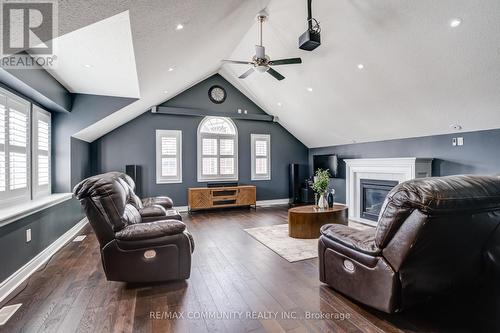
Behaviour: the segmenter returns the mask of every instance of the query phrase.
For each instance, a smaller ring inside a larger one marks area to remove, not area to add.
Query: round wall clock
[[[214,85],[208,90],[208,94],[210,99],[213,103],[220,104],[224,102],[226,98],[227,95],[225,90],[222,86]]]

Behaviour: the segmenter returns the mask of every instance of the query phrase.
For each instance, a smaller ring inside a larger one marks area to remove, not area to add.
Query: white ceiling
[[[313,52],[298,50],[297,38],[305,29],[305,0],[233,1],[127,1],[111,0],[107,2],[91,1],[70,1],[59,7],[60,26],[63,31],[69,32],[128,9],[140,89],[140,99],[76,135],[83,140],[92,141],[217,71],[223,58],[248,59],[253,55],[257,36],[255,14],[266,6],[270,16],[264,27],[264,43],[271,58],[302,57],[304,64],[275,67],[287,78],[280,82],[265,74],[254,74],[243,81],[234,78],[247,69],[240,65],[224,65],[219,72],[269,113],[278,116],[282,125],[309,147],[448,133],[454,131],[449,125],[458,123],[467,131],[500,127],[500,2],[496,0],[471,1],[467,0],[335,0],[313,0],[313,10],[322,27],[322,45]],[[463,24],[453,30],[448,24],[455,16],[463,19]],[[179,22],[186,27],[179,32],[174,29]],[[365,64],[363,71],[356,68],[359,63]],[[306,87],[313,87],[313,92],[307,92]],[[69,78],[60,77],[67,84]]]
[[[56,38],[53,42],[54,52],[58,56],[57,65],[52,68],[47,68],[48,72],[53,76],[71,92],[112,96],[138,98],[140,97],[139,84],[137,75],[135,57],[128,11],[123,12]]]

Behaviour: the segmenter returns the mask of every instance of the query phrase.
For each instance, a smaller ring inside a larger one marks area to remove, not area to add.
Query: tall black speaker
[[[125,169],[125,173],[132,178],[135,183],[136,187],[135,192],[140,198],[142,195],[141,173],[140,166],[138,165],[126,165]]]
[[[300,203],[300,189],[301,185],[299,171],[299,164],[290,164],[289,169],[289,197],[291,200],[291,204],[296,204]]]

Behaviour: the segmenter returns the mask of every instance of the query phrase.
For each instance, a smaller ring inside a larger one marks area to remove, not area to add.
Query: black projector
[[[308,30],[302,34],[299,38],[299,48],[303,50],[311,51],[321,45],[320,33],[313,30]]]

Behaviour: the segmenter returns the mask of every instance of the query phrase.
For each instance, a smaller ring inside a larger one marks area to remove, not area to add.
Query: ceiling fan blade
[[[253,70],[255,69],[251,68],[250,69],[246,71],[246,72],[239,76],[240,79],[243,79],[247,77],[255,71]]]
[[[271,68],[270,67],[267,71],[267,73],[268,73],[278,80],[282,81],[285,77],[273,69]]]
[[[238,64],[253,65],[253,62],[248,61],[244,61],[228,60],[222,60],[222,62],[232,63],[234,64]]]
[[[264,59],[265,57],[265,48],[264,46],[256,45],[255,46],[256,58],[260,59]]]
[[[302,62],[301,58],[287,58],[289,59],[285,59],[273,60],[269,61],[269,65],[274,65],[272,66],[278,65],[297,64],[303,63]]]

